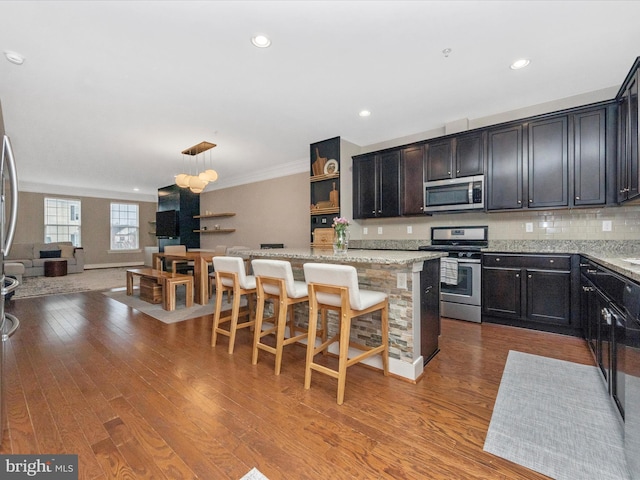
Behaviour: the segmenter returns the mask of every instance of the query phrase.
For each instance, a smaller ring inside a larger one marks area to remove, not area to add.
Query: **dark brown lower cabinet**
[[[580,276],[574,263],[578,261],[574,255],[514,254],[492,254],[483,254],[482,285],[482,322],[499,323],[578,336],[582,335],[581,326],[573,319],[579,317],[579,287],[573,288],[576,276]]]

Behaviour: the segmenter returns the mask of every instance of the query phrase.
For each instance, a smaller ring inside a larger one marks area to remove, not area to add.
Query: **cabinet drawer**
[[[570,270],[571,266],[571,255],[525,255],[503,254],[483,254],[483,266],[487,267],[502,268],[526,268],[552,270]]]

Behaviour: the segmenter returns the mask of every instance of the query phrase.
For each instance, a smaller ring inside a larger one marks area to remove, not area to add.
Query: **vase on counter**
[[[346,254],[348,249],[349,233],[348,228],[334,228],[333,250],[335,255],[342,254]]]

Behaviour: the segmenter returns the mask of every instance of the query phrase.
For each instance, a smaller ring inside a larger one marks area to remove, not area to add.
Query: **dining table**
[[[209,301],[208,277],[209,273],[208,265],[212,263],[213,257],[222,254],[211,251],[188,251],[183,254],[166,254],[162,252],[157,253],[153,253],[152,260],[153,268],[157,270],[163,270],[163,260],[168,261],[181,260],[194,261],[194,302],[201,305],[206,305]]]

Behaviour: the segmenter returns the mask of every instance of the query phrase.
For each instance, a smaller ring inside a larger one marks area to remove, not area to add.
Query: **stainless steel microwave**
[[[484,209],[484,175],[474,176],[428,182],[424,182],[425,194],[424,198],[425,202],[424,212],[439,212],[454,211],[476,209]]]

